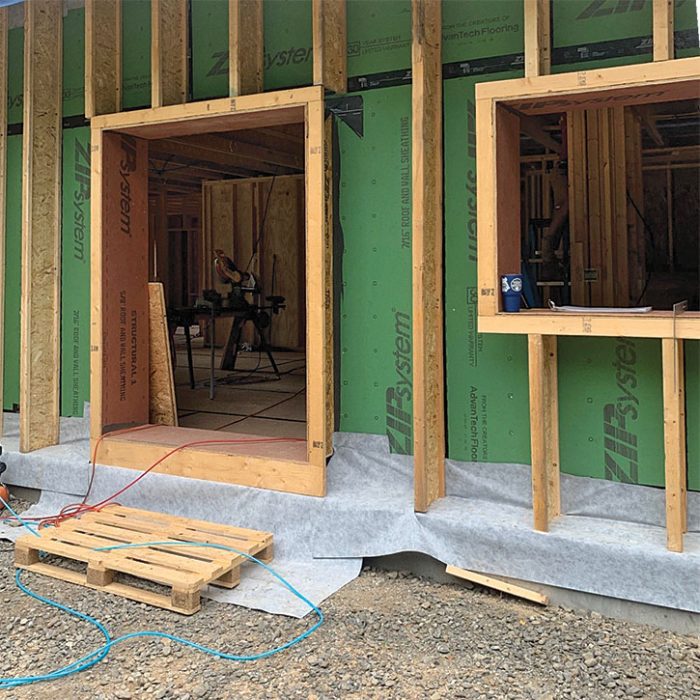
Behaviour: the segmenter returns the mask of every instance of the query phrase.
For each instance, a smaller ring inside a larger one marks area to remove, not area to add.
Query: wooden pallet
[[[90,512],[80,517],[66,521],[58,527],[41,528],[39,537],[27,535],[18,539],[15,549],[15,562],[17,567],[188,615],[196,612],[201,608],[200,597],[202,588],[206,583],[233,589],[239,583],[241,566],[248,559],[235,553],[208,547],[159,546],[95,552],[96,548],[120,544],[132,544],[156,541],[190,541],[225,545],[254,556],[265,562],[271,561],[273,554],[273,538],[271,533],[217,524],[115,505],[111,505],[99,512]],[[160,594],[117,579],[121,573],[170,588],[170,595]],[[85,572],[67,568],[65,560],[88,564]],[[40,556],[43,552],[63,558],[50,563]]]

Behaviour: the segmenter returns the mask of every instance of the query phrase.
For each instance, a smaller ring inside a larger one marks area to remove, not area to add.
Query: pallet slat
[[[204,546],[178,547],[177,542],[190,541],[225,545],[267,561],[272,560],[273,538],[271,533],[222,525],[119,506],[111,506],[100,512],[93,511],[53,527],[40,529],[40,538],[28,534],[17,541],[15,563],[17,567],[184,614],[191,614],[200,609],[201,588],[207,583],[232,589],[239,583],[241,565],[247,561],[244,555]],[[170,588],[169,595],[160,594],[123,581],[115,580],[121,573]],[[42,561],[43,552],[87,565],[87,571],[77,571],[67,566],[65,561]],[[119,544],[144,544],[151,541],[172,542],[172,547],[167,544],[102,551],[97,548]]]

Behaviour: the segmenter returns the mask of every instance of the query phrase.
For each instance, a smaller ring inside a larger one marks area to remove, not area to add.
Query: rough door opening
[[[101,463],[142,469],[177,448],[157,470],[200,478],[320,495],[325,491],[325,463],[329,451],[331,344],[327,310],[331,306],[326,215],[323,104],[320,90],[313,88],[281,95],[276,93],[95,118],[92,137],[98,152],[93,157],[93,366],[91,435]],[[180,426],[149,424],[149,406],[153,397],[149,349],[149,280],[163,283]],[[248,111],[241,106],[249,102],[268,106]],[[188,353],[185,328],[191,333]],[[166,118],[178,109],[179,119]]]
[[[299,123],[263,128],[149,141],[149,279],[163,284],[174,372],[175,394],[180,426],[237,434],[276,438],[306,439],[306,337],[304,127]],[[306,446],[295,441],[284,448],[305,452]]]

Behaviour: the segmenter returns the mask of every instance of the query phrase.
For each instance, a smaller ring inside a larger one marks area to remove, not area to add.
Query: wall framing
[[[22,202],[21,348],[20,361],[20,450],[24,452],[56,444],[59,439],[60,345],[60,296],[61,188],[62,4],[50,0],[36,0],[25,5],[23,165]]]
[[[671,311],[655,311],[641,315],[566,313],[535,310],[512,314],[501,313],[500,304],[500,275],[519,269],[518,246],[513,246],[513,240],[519,240],[519,207],[513,203],[519,201],[516,164],[519,158],[519,115],[542,114],[555,111],[574,111],[602,106],[652,103],[697,96],[700,91],[700,58],[687,58],[649,64],[479,84],[477,88],[477,147],[479,154],[477,181],[480,194],[477,207],[478,227],[478,323],[480,332],[556,335],[615,336],[700,339],[700,312],[687,312],[675,319]]]
[[[413,0],[412,7],[412,130],[412,231],[413,341],[414,509],[425,513],[431,503],[445,495],[444,460],[445,456],[444,375],[443,254],[442,72],[441,49],[441,3],[436,0]]]
[[[139,141],[167,136],[224,131],[305,121],[306,197],[307,431],[306,460],[286,459],[281,455],[252,456],[220,449],[183,448],[157,469],[161,472],[318,496],[324,496],[326,459],[331,450],[327,428],[329,384],[333,383],[332,358],[327,357],[329,344],[315,341],[330,332],[326,314],[328,305],[332,305],[332,289],[327,289],[326,261],[331,232],[327,229],[324,169],[325,150],[323,89],[318,86],[300,89],[221,99],[95,117],[92,121],[92,175],[93,195],[91,203],[92,277],[91,377],[91,440],[93,445],[100,441],[99,462],[141,470],[177,446],[196,439],[199,432],[181,428],[161,428],[163,440],[145,440],[139,433],[110,435],[110,429],[128,427],[129,421],[118,415],[120,426],[112,416],[105,379],[109,370],[105,352],[110,320],[103,315],[108,295],[105,290],[113,271],[105,264],[102,227],[109,224],[109,215],[103,187],[109,176],[110,142],[118,135]],[[146,424],[148,420],[138,416],[130,425]]]
[[[501,313],[499,276],[519,270],[520,212],[519,201],[520,117],[558,111],[574,111],[602,107],[645,104],[699,96],[700,92],[700,58],[658,60],[648,66],[634,66],[481,84],[477,86],[477,184],[480,194],[477,205],[478,237],[478,322],[479,332],[528,333],[531,434],[532,483],[534,528],[548,532],[551,520],[560,514],[560,475],[558,445],[559,424],[557,386],[557,335],[661,338],[662,346],[667,548],[682,553],[686,521],[686,476],[685,377],[683,361],[683,339],[700,339],[700,312],[657,311],[641,315],[577,313],[564,313],[534,310],[513,314]]]
[[[5,255],[6,233],[6,189],[7,139],[8,68],[8,8],[0,8],[0,400],[3,396],[4,354],[4,318],[5,296],[5,268],[6,262]],[[0,406],[0,438],[4,433],[4,415]]]

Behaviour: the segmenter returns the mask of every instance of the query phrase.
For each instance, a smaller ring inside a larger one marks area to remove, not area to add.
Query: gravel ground
[[[5,698],[175,699],[228,698],[538,698],[700,698],[700,640],[590,614],[535,606],[482,589],[438,584],[398,572],[383,572],[365,568],[361,576],[322,605],[327,621],[314,635],[291,650],[262,661],[243,664],[223,661],[159,640],[133,640],[113,649],[107,659],[90,671],[58,681],[5,691]],[[311,623],[284,618],[208,601],[197,615],[186,617],[26,572],[22,579],[37,592],[98,617],[114,635],[144,629],[167,631],[235,653],[253,653],[287,641]],[[1,677],[47,671],[88,652],[102,640],[89,626],[32,600],[16,589],[8,543],[0,543],[0,598],[4,612],[0,627],[0,673]]]

